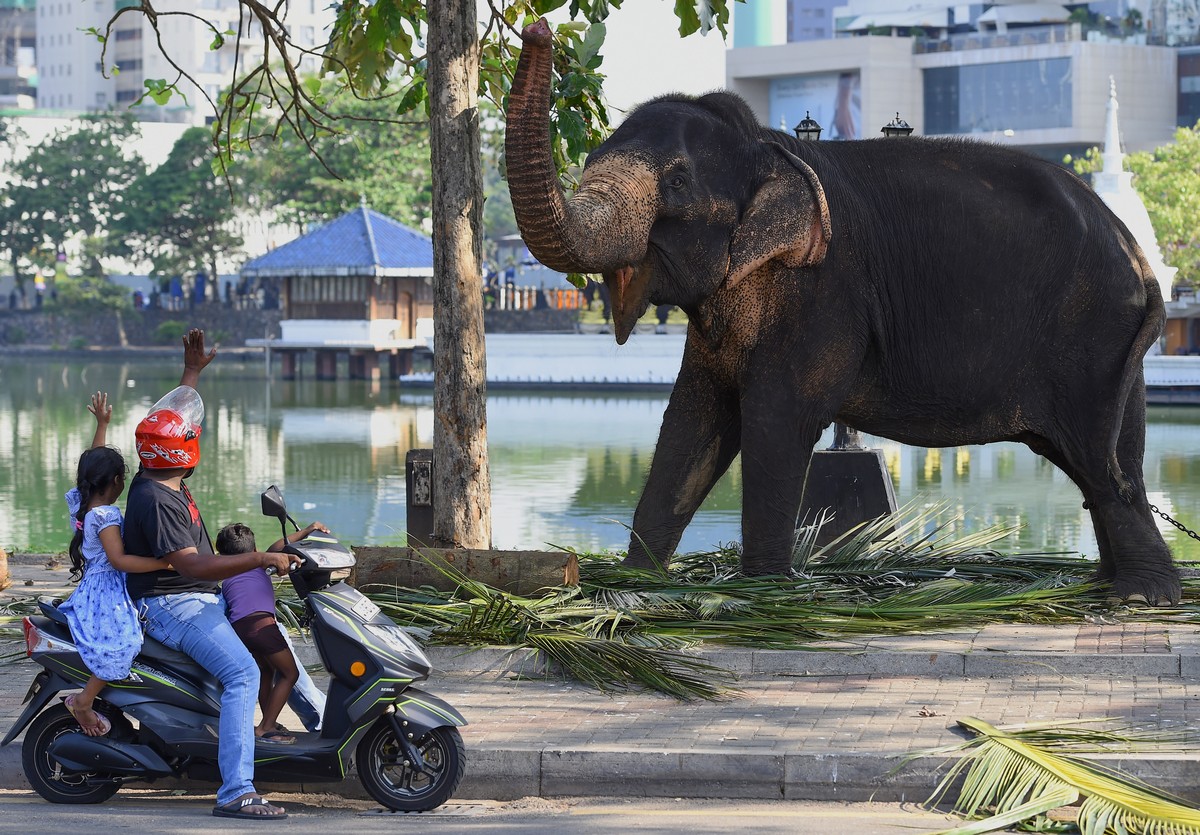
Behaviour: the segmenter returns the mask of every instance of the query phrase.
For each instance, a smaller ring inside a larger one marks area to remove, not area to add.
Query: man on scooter
[[[256,552],[216,558],[199,510],[184,482],[200,461],[199,438],[204,407],[195,389],[201,371],[211,362],[216,350],[205,353],[203,331],[192,330],[184,337],[185,355],[181,386],[159,403],[135,429],[136,448],[142,468],[128,488],[123,541],[128,551],[161,559],[173,567],[140,575],[127,581],[128,592],[146,621],[146,633],[166,645],[185,653],[218,679],[223,687],[219,724],[218,761],[222,782],[213,812],[214,816],[272,820],[286,818],[286,811],[265,801],[254,789],[254,713],[259,681],[257,666],[227,620],[218,581],[254,568],[274,568],[281,576],[290,572],[292,558],[282,553]]]

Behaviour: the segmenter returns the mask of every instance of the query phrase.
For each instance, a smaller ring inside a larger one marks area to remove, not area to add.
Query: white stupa
[[[1132,173],[1124,171],[1117,119],[1118,105],[1114,80],[1110,75],[1110,97],[1107,105],[1105,138],[1102,156],[1103,170],[1092,175],[1093,189],[1134,235],[1159,283],[1164,301],[1170,304],[1172,297],[1171,289],[1176,269],[1164,263],[1149,216],[1141,199],[1132,186]]]

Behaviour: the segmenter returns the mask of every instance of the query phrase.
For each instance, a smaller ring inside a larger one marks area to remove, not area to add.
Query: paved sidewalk
[[[439,671],[424,686],[457,706],[472,723],[462,731],[468,747],[468,774],[457,797],[511,799],[525,796],[618,795],[863,800],[924,800],[945,771],[946,757],[923,758],[892,774],[905,755],[958,742],[954,719],[973,715],[996,725],[1100,717],[1126,718],[1142,727],[1200,729],[1200,626],[1089,624],[1073,626],[996,626],[935,635],[877,638],[834,644],[819,652],[712,650],[702,654],[739,675],[740,696],[722,703],[684,702],[641,692],[608,695],[554,676],[529,679],[546,673],[528,652],[434,647],[430,654]],[[1102,757],[1158,787],[1200,803],[1200,762],[1194,754],[1142,754]],[[0,674],[0,729],[8,730],[36,667],[21,661]],[[32,595],[53,588],[59,573],[34,566],[13,566],[19,584],[9,592]],[[0,788],[25,787],[16,743],[0,750]],[[361,786],[348,780],[337,792],[362,797]]]

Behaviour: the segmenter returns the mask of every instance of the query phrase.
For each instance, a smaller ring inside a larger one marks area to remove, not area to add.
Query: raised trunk
[[[434,414],[434,494],[439,498],[434,508],[434,545],[485,549],[491,547],[490,479],[487,453],[485,349],[484,345],[480,238],[482,192],[478,103],[479,55],[475,2],[471,0],[430,0],[428,7],[428,80],[433,188],[432,202],[434,254]]]
[[[549,112],[552,56],[552,33],[544,18],[524,28],[522,35],[523,46],[509,96],[505,142],[507,175],[514,212],[523,241],[535,258],[549,268],[564,272],[587,272],[567,245],[575,233],[568,221],[566,205],[550,149],[548,116]]]
[[[594,169],[590,166],[579,191],[570,201],[565,200],[551,152],[549,122],[552,57],[552,33],[543,19],[522,30],[523,47],[509,97],[505,146],[509,187],[515,216],[525,244],[540,263],[561,272],[608,273],[638,263],[645,255],[650,227],[657,213],[658,195],[653,163],[636,155],[621,155]]]

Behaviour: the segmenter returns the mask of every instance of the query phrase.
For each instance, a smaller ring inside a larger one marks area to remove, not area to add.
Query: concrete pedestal
[[[831,449],[814,452],[806,481],[799,519],[812,523],[822,509],[828,508],[834,516],[822,528],[816,541],[823,546],[860,523],[897,511],[897,505],[891,479],[884,464],[882,451],[870,449]]]

